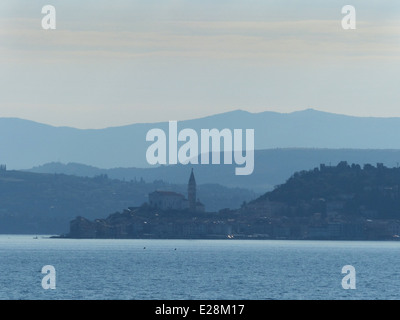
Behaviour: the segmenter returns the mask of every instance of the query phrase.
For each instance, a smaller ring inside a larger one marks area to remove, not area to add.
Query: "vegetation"
[[[360,165],[355,164],[349,165],[347,162],[343,161],[336,166],[328,166],[322,165],[318,168],[308,171],[301,171],[296,173],[284,184],[278,186],[272,191],[265,194],[252,203],[255,203],[267,200],[281,202],[296,208],[294,215],[307,215],[317,212],[326,213],[329,208],[329,203],[337,202],[342,202],[340,212],[347,215],[360,216],[371,215],[375,218],[387,219],[390,218],[400,218],[400,195],[399,191],[400,179],[400,168],[388,168],[383,165],[378,163],[376,167],[369,164],[364,165],[362,169]],[[309,208],[306,210],[301,210],[305,208]]]

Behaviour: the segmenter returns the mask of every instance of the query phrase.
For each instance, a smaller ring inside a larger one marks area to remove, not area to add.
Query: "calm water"
[[[169,240],[83,240],[51,239],[44,237],[0,235],[0,299],[255,299],[259,300],[270,299],[400,299],[400,242],[343,242],[291,241]],[[43,290],[41,283],[42,279],[41,268],[45,265],[53,265],[56,270],[56,290]],[[344,290],[341,285],[343,266],[351,264],[356,268],[356,290]]]

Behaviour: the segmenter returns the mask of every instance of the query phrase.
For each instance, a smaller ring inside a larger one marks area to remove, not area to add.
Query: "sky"
[[[359,116],[400,117],[400,2],[389,0],[351,0],[347,1],[295,0],[112,0],[68,0],[1,0],[0,8],[0,117],[16,117],[53,125],[81,128],[101,128],[135,123],[190,119],[240,109],[255,112],[269,111],[290,112],[311,108],[323,111]],[[56,30],[42,30],[42,6],[52,4],[56,9]],[[344,30],[341,25],[343,5],[355,6],[357,22],[355,30]]]

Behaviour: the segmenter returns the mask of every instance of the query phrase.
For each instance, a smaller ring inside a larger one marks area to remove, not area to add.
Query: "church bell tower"
[[[193,169],[192,169],[188,184],[188,197],[189,207],[190,211],[195,212],[196,210],[196,183],[193,171]]]

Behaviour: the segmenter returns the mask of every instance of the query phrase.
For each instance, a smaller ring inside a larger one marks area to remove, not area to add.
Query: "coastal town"
[[[89,220],[79,216],[70,223],[70,233],[64,236],[74,238],[120,238],[193,239],[274,239],[319,240],[398,240],[400,236],[400,221],[397,217],[397,211],[384,213],[380,211],[383,202],[393,208],[397,208],[400,202],[399,187],[391,181],[398,173],[379,164],[375,167],[368,165],[363,168],[343,162],[333,167],[322,165],[314,170],[297,173],[283,185],[238,209],[223,209],[216,212],[207,212],[205,205],[196,199],[196,183],[193,169],[189,177],[187,197],[175,192],[157,190],[149,194],[149,201],[138,207],[129,207],[120,212],[113,213],[104,219]],[[336,185],[327,187],[328,193],[324,194],[324,189],[314,185],[314,181],[339,176],[343,177],[335,181]],[[304,197],[298,194],[298,199],[293,196],[293,192],[301,192],[292,188],[290,184],[297,184],[301,182],[310,184],[301,188],[302,192],[317,190],[318,197],[308,194]],[[354,178],[361,179],[368,179],[372,181],[370,185],[358,183]],[[348,181],[356,181],[353,187],[349,186]],[[380,180],[380,185],[375,185],[374,179]],[[376,199],[371,202],[372,193]],[[291,203],[284,199],[289,198]]]

